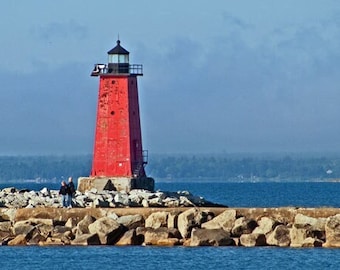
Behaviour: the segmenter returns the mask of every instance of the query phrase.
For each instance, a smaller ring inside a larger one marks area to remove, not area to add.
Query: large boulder
[[[308,229],[308,230],[313,232],[316,231],[323,232],[325,231],[325,227],[327,220],[327,218],[316,218],[310,217],[299,213],[295,216],[294,221],[294,226],[297,228],[303,228]]]
[[[233,227],[231,231],[232,235],[235,237],[239,237],[243,234],[248,234],[252,233],[254,229],[258,226],[257,222],[253,219],[250,219],[245,217],[241,217],[237,219],[236,219]]]
[[[260,233],[252,233],[250,234],[242,234],[239,239],[241,247],[242,246],[248,247],[261,246],[266,246],[266,238],[264,234]]]
[[[37,245],[41,242],[42,242],[46,241],[47,237],[47,236],[41,234],[40,232],[36,231],[35,231],[32,236],[30,240],[28,242],[29,245]]]
[[[262,217],[258,222],[258,227],[255,228],[253,232],[255,234],[263,234],[265,235],[271,232],[272,232],[276,225],[278,225],[276,221],[273,219],[269,217]]]
[[[23,235],[27,236],[33,232],[34,229],[35,231],[35,226],[30,223],[32,222],[26,221],[18,221],[20,222],[16,222],[13,227],[13,234],[16,235]]]
[[[177,238],[169,238],[165,239],[162,239],[158,240],[157,245],[160,246],[174,246],[179,245],[181,244],[181,240]]]
[[[90,233],[93,234],[98,234],[101,244],[110,245],[112,245],[116,243],[121,237],[124,232],[125,231],[123,226],[117,222],[117,221],[107,217],[102,217],[89,225],[88,228]]]
[[[136,231],[135,229],[132,229],[128,231],[124,233],[124,234],[118,241],[115,245],[120,246],[137,245],[141,245],[143,241],[140,237],[137,236]]]
[[[325,226],[326,240],[325,244],[322,246],[329,247],[340,247],[340,214],[336,214],[338,215],[332,216],[328,218]]]
[[[196,227],[200,227],[201,226],[204,215],[203,216],[203,212],[196,208],[192,208],[190,209],[185,211],[178,215],[178,229],[182,236],[182,238],[189,238],[192,229]]]
[[[302,246],[304,242],[307,237],[311,236],[311,234],[309,230],[305,228],[296,228],[294,225],[290,230],[290,237],[291,241],[290,246],[293,247],[302,247]]]
[[[222,229],[204,229],[194,228],[191,233],[190,244],[190,246],[229,246],[234,245],[234,242],[229,233]]]
[[[295,217],[293,227],[301,229],[306,229],[309,237],[320,239],[321,241],[325,241],[326,239],[325,231],[325,227],[327,220],[327,218],[315,218],[311,217],[301,214],[297,214]]]
[[[202,228],[209,229],[222,229],[228,232],[230,232],[232,229],[236,220],[236,210],[232,209],[228,209],[219,215],[209,221],[206,222],[201,225]]]
[[[278,225],[274,230],[274,231],[268,234],[267,239],[267,244],[270,245],[274,246],[287,247],[289,246],[291,242],[290,237],[290,231],[288,227],[284,225]]]
[[[316,225],[317,223],[317,218],[310,217],[299,213],[295,215],[294,222],[294,226],[297,228],[311,229],[311,227]]]
[[[76,237],[78,237],[83,234],[90,234],[88,226],[94,222],[95,222],[96,219],[93,217],[89,215],[86,215],[77,225]]]
[[[8,242],[8,245],[11,246],[26,245],[27,245],[27,240],[26,235],[20,234],[18,235],[13,239]]]
[[[167,227],[168,220],[168,212],[163,211],[161,212],[156,212],[151,214],[145,221],[145,227],[149,228],[153,228],[156,229],[162,227]]]
[[[96,234],[83,234],[79,236],[72,241],[71,240],[71,245],[80,245],[84,246],[91,245],[100,245],[101,243],[98,234],[94,233]]]
[[[144,223],[144,219],[142,215],[138,214],[134,215],[128,215],[122,216],[116,219],[118,223],[119,223],[126,227],[130,230],[130,229],[134,229],[143,225]]]
[[[181,236],[177,229],[170,229],[163,227],[161,227],[156,229],[152,228],[144,228],[146,229],[144,233],[144,244],[147,245],[165,245],[159,243],[164,243],[165,238],[166,239],[172,239],[174,238],[179,239]]]

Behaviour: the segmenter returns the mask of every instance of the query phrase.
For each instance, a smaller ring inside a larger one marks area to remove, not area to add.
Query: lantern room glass
[[[108,57],[108,62],[111,63],[129,63],[129,55],[127,54],[109,54]]]

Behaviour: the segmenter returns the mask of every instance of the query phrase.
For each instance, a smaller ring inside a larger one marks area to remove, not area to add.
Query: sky
[[[89,76],[95,63],[107,62],[107,51],[114,47],[119,36],[122,46],[129,51],[131,64],[143,64],[144,76],[138,78],[143,147],[151,153],[218,153],[309,152],[340,152],[340,2],[336,0],[284,0],[237,0],[186,0],[161,1],[157,0],[103,1],[75,0],[18,0],[1,2],[0,13],[0,127],[0,155],[67,154],[92,154],[98,90],[98,78]]]

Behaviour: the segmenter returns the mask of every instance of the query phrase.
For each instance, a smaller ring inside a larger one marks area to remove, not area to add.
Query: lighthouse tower
[[[148,161],[147,151],[143,150],[140,120],[137,77],[143,75],[143,66],[139,64],[129,64],[129,52],[121,46],[119,39],[116,45],[113,49],[108,51],[108,64],[96,64],[90,76],[99,76],[99,85],[94,147],[92,166],[90,177],[80,178],[78,181],[78,189],[81,191],[87,190],[91,188],[128,191],[132,189],[139,188],[153,190],[154,186],[154,180],[146,176],[145,167]]]

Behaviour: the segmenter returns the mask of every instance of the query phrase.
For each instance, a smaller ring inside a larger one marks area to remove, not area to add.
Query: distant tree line
[[[305,180],[335,178],[340,178],[340,157],[293,157],[289,156],[279,157],[259,157],[255,156],[251,157],[244,157],[240,156],[232,157],[215,155],[217,156],[198,155],[166,156],[161,155],[151,160],[148,168],[151,175],[159,178],[180,179],[209,179],[232,180],[269,180]]]
[[[177,179],[186,180],[215,179],[228,181],[235,180],[241,181],[244,180],[310,180],[321,179],[340,178],[340,156],[324,157],[297,157],[291,156],[277,157],[239,156],[217,155],[155,155],[149,157],[149,163],[146,167],[148,175],[157,179]],[[0,156],[0,181],[10,181],[41,178],[44,179],[60,179],[72,176],[76,178],[80,176],[86,176],[90,175],[92,155],[80,155],[78,156]]]
[[[78,156],[0,156],[0,181],[5,181],[35,179],[39,178],[44,179],[59,179],[66,178],[69,176],[77,177],[82,176],[88,176],[91,168],[91,155],[80,155]]]

